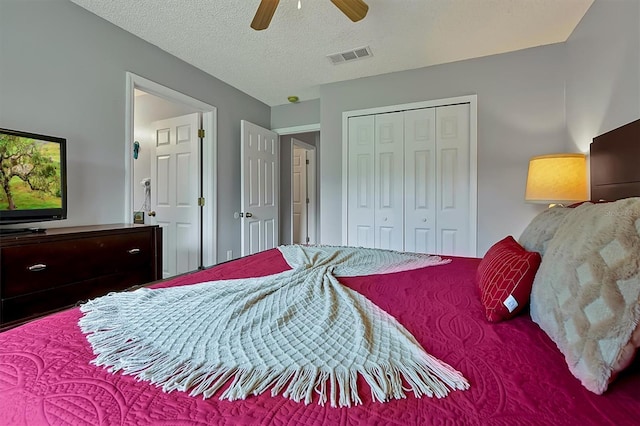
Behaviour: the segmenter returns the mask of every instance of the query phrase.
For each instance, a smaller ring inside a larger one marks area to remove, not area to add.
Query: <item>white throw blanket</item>
[[[335,276],[354,276],[414,269],[448,262],[440,257],[370,249],[327,247],[284,246],[279,248],[292,270],[265,277],[216,281],[187,286],[158,289],[143,288],[132,292],[113,293],[81,305],[84,315],[79,324],[98,357],[92,363],[108,367],[110,372],[122,371],[161,386],[167,392],[177,389],[207,398],[230,382],[220,397],[231,400],[242,399],[271,389],[272,395],[280,394],[298,402],[310,403],[317,392],[320,405],[328,401],[333,406],[348,406],[361,403],[356,383],[357,375],[361,374],[371,388],[374,400],[385,402],[392,398],[404,398],[403,379],[417,398],[423,395],[445,397],[451,389],[467,389],[469,384],[460,373],[427,353],[407,330],[392,317],[359,293],[340,284]]]

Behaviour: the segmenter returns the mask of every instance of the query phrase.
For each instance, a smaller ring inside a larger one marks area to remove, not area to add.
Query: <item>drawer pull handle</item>
[[[47,265],[45,264],[35,264],[28,267],[28,269],[29,271],[36,272],[45,270],[47,267]]]
[[[130,249],[129,248],[128,253],[133,255],[138,254],[142,251],[138,248],[132,248],[134,249]]]

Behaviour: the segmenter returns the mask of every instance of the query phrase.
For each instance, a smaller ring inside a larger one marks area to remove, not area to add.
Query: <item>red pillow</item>
[[[541,261],[540,253],[526,251],[512,236],[508,236],[491,247],[481,261],[477,271],[477,280],[481,295],[481,300],[484,307],[487,319],[492,322],[497,322],[511,318],[518,314],[528,303],[534,278]]]

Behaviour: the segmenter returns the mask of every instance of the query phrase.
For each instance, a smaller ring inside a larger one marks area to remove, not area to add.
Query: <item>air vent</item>
[[[327,56],[332,63],[332,64],[336,65],[341,63],[348,62],[369,57],[371,57],[372,53],[370,47],[366,46],[367,47],[362,47],[351,50],[333,54]]]

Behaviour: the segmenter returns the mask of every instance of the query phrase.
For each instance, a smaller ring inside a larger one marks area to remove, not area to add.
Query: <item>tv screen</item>
[[[66,139],[61,138],[5,129],[0,129],[0,224],[19,223],[66,219],[67,211],[66,188]]]

